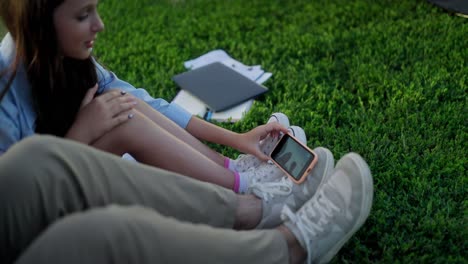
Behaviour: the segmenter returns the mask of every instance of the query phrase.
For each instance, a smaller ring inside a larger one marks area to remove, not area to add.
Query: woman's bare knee
[[[138,110],[134,110],[132,119],[116,127],[104,135],[92,144],[93,147],[118,155],[122,155],[126,153],[138,152],[144,149],[144,141],[149,142],[154,139],[150,138],[147,131],[149,131],[157,125],[140,112]]]

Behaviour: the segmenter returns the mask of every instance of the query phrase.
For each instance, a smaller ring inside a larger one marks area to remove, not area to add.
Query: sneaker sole
[[[370,170],[368,165],[360,155],[356,153],[350,153],[344,156],[351,159],[357,167],[362,179],[362,189],[365,194],[361,204],[361,209],[363,209],[356,223],[350,231],[326,254],[323,257],[318,263],[328,263],[351,237],[364,223],[370,213],[373,197],[373,182]]]

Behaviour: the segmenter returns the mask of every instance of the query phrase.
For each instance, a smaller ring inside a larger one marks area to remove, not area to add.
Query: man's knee
[[[53,153],[56,149],[56,148],[64,145],[68,143],[68,141],[62,138],[46,135],[35,135],[24,139],[16,144],[14,147],[18,148],[20,150],[17,152],[22,152],[26,154],[30,158],[47,158],[48,154]],[[25,159],[26,162],[29,159]]]
[[[117,242],[119,235],[125,228],[123,228],[131,217],[131,215],[127,213],[125,208],[120,206],[107,206],[109,207],[91,209],[87,211],[75,213],[64,217],[55,224],[49,228],[50,236],[59,240],[71,238],[79,245],[89,246],[94,249],[102,248],[105,244],[105,243],[114,241]]]
[[[32,196],[37,192],[39,186],[44,187],[44,184],[57,176],[47,172],[48,168],[56,161],[53,145],[61,144],[57,138],[49,136],[31,136],[16,144],[0,157],[0,199],[2,203],[13,202],[23,195]]]
[[[57,137],[45,135],[33,135],[22,140],[13,145],[4,155],[8,156],[10,160],[17,161],[29,167],[40,165],[41,160],[46,159],[50,159],[50,154],[57,150],[56,146],[61,146],[66,144],[66,140]]]

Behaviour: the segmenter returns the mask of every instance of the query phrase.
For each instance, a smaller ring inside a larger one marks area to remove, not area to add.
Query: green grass
[[[145,87],[155,96],[172,100],[178,89],[171,80],[171,76],[184,71],[183,62],[215,49],[224,49],[233,57],[248,65],[260,64],[274,75],[265,85],[270,89],[263,100],[258,100],[243,121],[233,124],[218,124],[234,131],[245,131],[265,122],[271,112],[280,111],[289,115],[292,124],[302,126],[307,133],[309,147],[324,146],[331,149],[337,159],[351,150],[360,153],[369,163],[374,179],[374,202],[370,217],[365,224],[332,261],[342,263],[467,263],[468,241],[467,214],[467,101],[468,19],[451,15],[423,1],[326,0],[229,0],[167,1],[145,0],[101,0],[100,11],[106,25],[106,31],[101,34],[95,51],[100,60],[122,78],[139,87]],[[216,146],[223,154],[235,156],[238,152]]]

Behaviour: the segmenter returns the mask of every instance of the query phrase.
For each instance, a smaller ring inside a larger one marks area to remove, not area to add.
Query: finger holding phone
[[[263,161],[266,161],[270,159],[270,157],[261,151],[259,142],[265,138],[269,135],[274,137],[278,137],[282,134],[288,133],[288,129],[277,122],[272,122],[267,124],[258,126],[251,130],[245,133],[239,135],[242,137],[237,141],[235,148],[244,153],[251,154]]]

